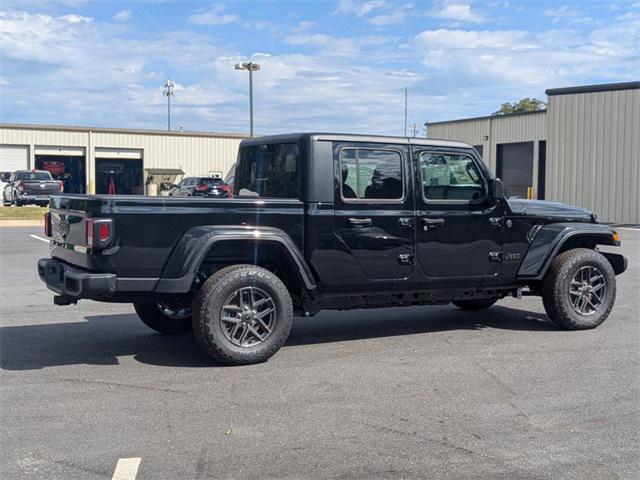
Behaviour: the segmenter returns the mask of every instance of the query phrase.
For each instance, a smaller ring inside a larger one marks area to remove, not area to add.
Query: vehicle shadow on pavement
[[[558,329],[544,314],[499,306],[480,311],[464,311],[449,305],[433,307],[408,307],[398,309],[360,310],[349,313],[326,311],[313,318],[296,318],[292,332],[286,345],[290,346],[355,340],[457,330],[480,330],[488,328],[530,331],[557,331]]]
[[[118,365],[120,356],[132,356],[141,363],[171,367],[214,367],[219,366],[202,352],[192,335],[164,336],[147,329],[134,314],[86,316],[86,322],[79,322],[0,327],[0,367],[5,370],[35,370],[49,367],[84,364],[97,365]],[[456,330],[480,330],[488,328],[533,331],[550,331],[558,329],[543,314],[498,306],[479,312],[463,311],[450,306],[362,310],[347,312],[324,312],[313,318],[297,318],[286,346],[315,344]]]

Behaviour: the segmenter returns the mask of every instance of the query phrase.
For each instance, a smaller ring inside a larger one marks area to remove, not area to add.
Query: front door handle
[[[349,226],[354,227],[361,228],[366,227],[370,227],[373,223],[371,218],[348,218],[347,223]]]
[[[445,219],[443,218],[424,218],[422,219],[423,223],[423,230],[428,231],[426,230],[437,228],[445,224]]]

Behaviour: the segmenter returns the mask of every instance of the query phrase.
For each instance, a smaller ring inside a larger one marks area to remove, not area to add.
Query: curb
[[[0,220],[0,227],[19,227],[40,226],[44,226],[44,220]]]

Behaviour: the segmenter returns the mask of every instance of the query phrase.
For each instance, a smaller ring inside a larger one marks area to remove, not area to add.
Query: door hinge
[[[489,261],[492,262],[502,262],[503,260],[503,252],[489,252]]]
[[[414,262],[414,255],[412,254],[402,254],[398,255],[398,263],[402,265],[412,265]]]

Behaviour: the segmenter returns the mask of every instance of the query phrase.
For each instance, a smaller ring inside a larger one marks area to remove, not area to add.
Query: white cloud
[[[131,19],[132,15],[131,10],[121,10],[121,11],[114,15],[113,18],[118,21],[127,21]]]
[[[346,38],[339,38],[324,34],[314,33],[305,33],[301,34],[291,35],[284,38],[285,42],[292,45],[303,45],[317,47],[322,47],[326,55],[351,56],[358,54],[359,50],[358,44],[354,39]]]
[[[555,24],[560,22],[564,23],[583,24],[588,24],[593,22],[593,19],[586,15],[582,12],[567,5],[564,5],[559,7],[546,9],[543,12],[546,17],[550,17]]]
[[[58,17],[56,18],[66,21],[70,23],[91,23],[93,22],[93,18],[89,17],[72,14],[68,14],[70,15],[66,15]]]
[[[369,0],[365,1],[347,0],[340,0],[338,7],[337,12],[354,14],[357,16],[364,16],[375,10],[385,7],[387,4],[385,0]]]
[[[208,10],[205,10],[200,13],[189,16],[189,21],[196,25],[208,25],[212,26],[217,25],[222,25],[232,23],[239,21],[239,16],[225,13],[226,7],[222,4],[217,4],[212,5]]]
[[[414,8],[414,4],[410,3],[406,3],[396,8],[387,14],[378,15],[373,17],[368,20],[369,23],[378,26],[384,26],[401,24],[405,22],[410,12]]]
[[[441,4],[437,8],[430,12],[430,16],[438,18],[462,22],[481,23],[486,21],[485,16],[476,11],[470,3],[446,2]]]
[[[488,48],[502,48],[522,50],[526,47],[527,32],[510,30],[502,31],[475,31],[457,30],[439,29],[437,30],[430,30],[419,33],[416,38],[422,45],[428,48],[432,48],[436,47],[440,48],[465,49]]]

